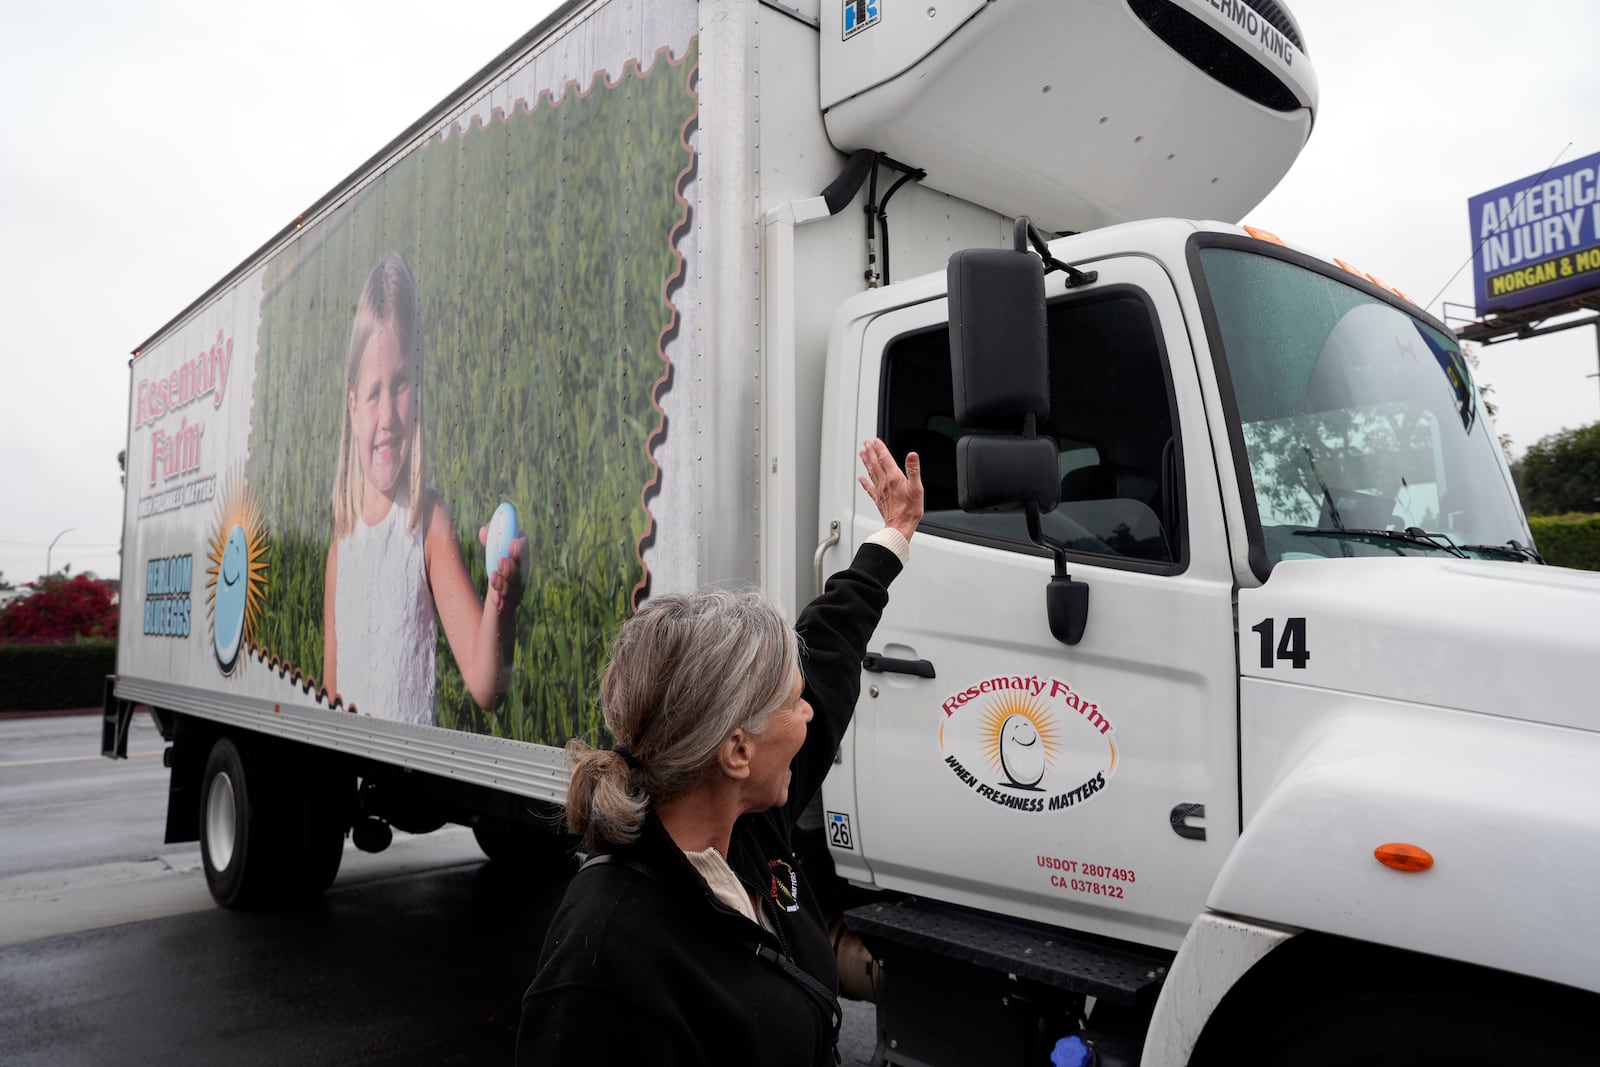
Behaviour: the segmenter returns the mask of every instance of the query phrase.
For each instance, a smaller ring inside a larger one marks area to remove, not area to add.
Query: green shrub
[[[1557,515],[1591,509],[1600,497],[1600,422],[1576,430],[1568,429],[1547,436],[1528,448],[1520,463],[1519,493],[1527,512],[1544,515]]]
[[[1537,548],[1549,564],[1573,568],[1600,571],[1600,514],[1571,513],[1557,516],[1529,516],[1529,524]]]
[[[99,707],[103,704],[105,676],[115,672],[116,642],[108,640],[89,640],[76,643],[0,645],[0,710],[21,711]]]

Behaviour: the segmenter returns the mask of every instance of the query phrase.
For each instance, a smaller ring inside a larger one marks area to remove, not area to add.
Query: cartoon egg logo
[[[1002,771],[1013,785],[1025,788],[1035,787],[1044,777],[1046,766],[1045,745],[1033,721],[1025,715],[1013,714],[1005,719],[999,730],[999,754]]]
[[[1058,725],[1045,702],[1027,695],[1009,694],[991,700],[983,713],[980,729],[983,756],[999,776],[996,783],[1007,788],[1039,792],[1042,783],[1060,758],[1062,748]]]
[[[224,671],[230,671],[235,664],[242,641],[247,601],[247,534],[241,525],[235,525],[227,536],[221,558],[213,615],[214,643],[217,658]]]
[[[267,582],[268,534],[259,501],[240,473],[227,479],[209,539],[207,577],[207,609],[210,616],[213,650],[219,667],[225,675],[231,674],[242,661],[241,651],[256,639]]]

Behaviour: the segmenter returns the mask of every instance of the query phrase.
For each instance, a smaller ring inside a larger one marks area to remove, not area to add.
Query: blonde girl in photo
[[[437,618],[474,702],[487,710],[504,691],[509,677],[512,619],[523,590],[519,566],[529,550],[525,537],[516,537],[489,577],[486,604],[470,579],[451,515],[439,493],[427,485],[423,433],[423,353],[415,279],[403,257],[392,253],[381,259],[370,272],[358,302],[347,355],[343,422],[332,495],[333,526],[324,587],[324,687],[354,710],[381,718],[428,725],[435,724]]]

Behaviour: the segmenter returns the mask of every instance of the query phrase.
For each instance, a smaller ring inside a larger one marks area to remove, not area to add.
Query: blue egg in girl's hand
[[[485,542],[485,557],[486,573],[492,576],[497,571],[500,560],[510,554],[510,546],[520,533],[517,512],[514,506],[508,502],[501,502],[488,523]]]

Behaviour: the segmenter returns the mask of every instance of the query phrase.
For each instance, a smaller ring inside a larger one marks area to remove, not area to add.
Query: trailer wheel
[[[262,861],[266,834],[261,813],[253,803],[252,790],[255,784],[249,780],[240,750],[231,739],[223,738],[214,743],[208,756],[202,778],[200,832],[202,859],[209,890],[217,903],[226,908],[246,908],[269,897],[270,865]]]

